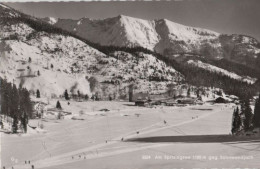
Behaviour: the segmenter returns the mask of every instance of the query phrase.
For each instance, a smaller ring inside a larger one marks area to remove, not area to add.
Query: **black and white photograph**
[[[260,169],[260,0],[212,0],[122,1],[90,1],[1,0],[0,6],[0,169]]]

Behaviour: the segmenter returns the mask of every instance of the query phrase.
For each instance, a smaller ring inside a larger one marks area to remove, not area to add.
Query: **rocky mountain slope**
[[[240,63],[258,69],[260,61],[259,57],[260,53],[260,43],[254,38],[243,35],[227,35],[200,28],[191,27],[172,22],[166,19],[152,20],[151,21],[120,15],[116,17],[96,20],[87,18],[82,18],[78,20],[65,19],[45,18],[44,20],[56,26],[76,34],[92,42],[107,46],[134,47],[138,46],[152,50],[164,55],[171,57],[176,54],[181,53],[192,53],[205,55],[209,59],[219,59],[224,58],[236,63]]]

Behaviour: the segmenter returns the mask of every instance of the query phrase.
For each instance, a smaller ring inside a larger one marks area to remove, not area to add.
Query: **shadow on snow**
[[[160,143],[166,142],[171,143],[169,142],[175,143],[173,142],[180,143],[229,143],[233,144],[238,143],[251,143],[255,142],[256,143],[260,142],[260,137],[252,136],[251,137],[247,136],[242,136],[222,135],[186,135],[184,136],[166,136],[144,137],[134,138],[126,140],[128,142],[133,142]]]

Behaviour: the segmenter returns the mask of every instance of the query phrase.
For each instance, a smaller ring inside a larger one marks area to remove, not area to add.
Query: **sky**
[[[99,19],[117,16],[121,14],[133,17],[151,20],[164,18],[181,24],[209,29],[220,33],[233,34],[242,34],[251,36],[257,38],[260,42],[260,0],[177,0],[173,1],[112,1],[72,2],[28,2],[4,3],[25,13],[39,17],[45,17],[49,16],[59,18],[63,18],[78,19],[84,17]]]

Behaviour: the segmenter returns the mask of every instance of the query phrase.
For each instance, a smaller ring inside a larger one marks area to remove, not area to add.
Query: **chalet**
[[[188,99],[178,99],[177,102],[179,104],[195,104],[196,103],[196,99],[190,98],[186,98]]]
[[[151,105],[161,105],[161,101],[159,100],[155,101],[153,101],[152,100]]]
[[[172,106],[176,105],[176,102],[174,101],[168,101],[170,102],[166,102],[166,106]]]
[[[136,106],[148,106],[149,104],[150,97],[148,93],[135,93],[133,96],[133,101],[134,101]]]
[[[215,99],[215,103],[227,103],[227,100],[222,97],[217,97],[219,98]]]
[[[135,93],[133,96],[133,101],[135,101],[140,100],[138,101],[143,100],[148,100],[146,101],[150,100],[150,96],[149,93],[143,93],[139,92],[141,93]]]
[[[136,106],[144,106],[144,107],[149,105],[149,104],[148,100],[136,100],[135,103]]]

